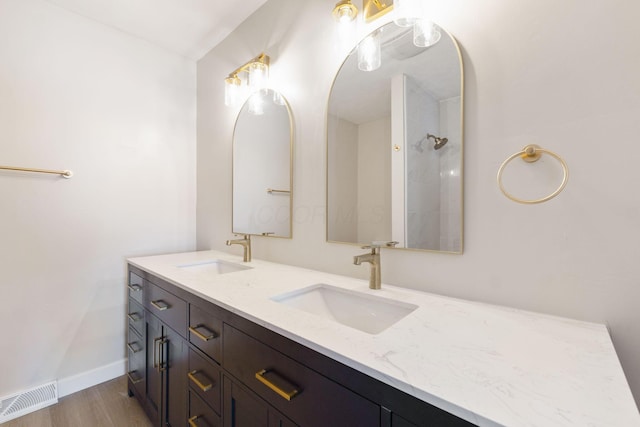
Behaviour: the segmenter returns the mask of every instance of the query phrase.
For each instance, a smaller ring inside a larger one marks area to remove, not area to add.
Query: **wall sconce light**
[[[378,18],[393,9],[393,4],[395,0],[363,0],[363,14],[366,22],[370,22]],[[358,10],[356,6],[352,4],[351,0],[341,0],[335,6],[332,13],[335,20],[340,24],[350,23],[350,22],[354,21],[358,13]]]
[[[237,104],[243,96],[244,89],[248,88],[251,93],[268,87],[268,82],[270,57],[262,53],[241,66],[229,74],[225,79],[225,105],[228,106]]]
[[[332,14],[335,20],[339,24],[344,24],[352,22],[356,18],[358,11],[357,7],[351,3],[351,0],[340,0],[336,5],[333,10]]]
[[[423,0],[363,0],[363,13],[365,22],[370,22],[389,12],[394,8],[395,12],[394,23],[401,27],[413,27],[413,42],[416,47],[429,47],[437,43],[441,37],[439,29],[432,21],[425,19]],[[373,71],[381,66],[381,35],[379,29],[361,41],[358,46],[358,68],[363,71]],[[350,0],[341,0],[336,5],[333,11],[334,18],[342,28],[354,21],[358,12],[357,7],[352,4]]]

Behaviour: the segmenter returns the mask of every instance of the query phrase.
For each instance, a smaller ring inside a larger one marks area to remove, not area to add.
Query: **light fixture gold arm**
[[[227,79],[237,79],[239,74],[242,72],[247,71],[252,64],[257,63],[263,64],[269,67],[270,63],[270,57],[262,52],[261,54],[250,60],[232,72],[228,75]]]
[[[366,22],[370,22],[380,17],[389,12],[393,9],[393,0],[363,0],[363,11],[364,17]]]

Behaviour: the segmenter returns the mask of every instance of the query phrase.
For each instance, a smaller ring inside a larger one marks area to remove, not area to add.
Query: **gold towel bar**
[[[62,171],[31,168],[14,167],[8,166],[0,166],[0,169],[5,170],[21,171],[28,172],[55,174],[61,175],[63,177],[69,179],[74,175],[71,171],[67,170]]]
[[[569,173],[567,164],[565,162],[559,155],[549,150],[544,149],[534,144],[526,146],[520,151],[510,156],[503,162],[498,171],[497,178],[498,185],[500,189],[505,196],[513,201],[524,204],[535,204],[547,201],[558,195],[564,188],[567,182]],[[559,187],[552,193],[540,199],[529,200],[517,198],[506,191],[502,182],[502,175],[506,165],[512,160],[517,157],[521,157],[525,161],[529,163],[536,162],[540,158],[543,153],[553,157],[559,161],[563,169],[563,178]]]

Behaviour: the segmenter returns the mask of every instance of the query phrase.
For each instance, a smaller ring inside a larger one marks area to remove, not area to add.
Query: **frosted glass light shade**
[[[264,114],[264,106],[265,100],[262,91],[259,91],[252,94],[248,100],[248,112],[255,115],[260,115]]]
[[[381,65],[381,40],[380,31],[375,31],[360,42],[358,46],[358,68],[363,71],[372,71],[378,69]]]
[[[431,46],[435,44],[440,40],[441,36],[441,32],[432,21],[422,19],[418,19],[415,23],[413,27],[413,42],[415,46],[420,47],[427,47]]]
[[[237,104],[241,96],[241,80],[237,77],[229,77],[225,79],[225,105],[229,106]]]
[[[422,15],[422,0],[394,0],[395,17],[394,21],[398,26],[405,27],[411,27]]]
[[[255,62],[250,65],[249,70],[249,85],[252,91],[255,91],[266,88],[268,85],[268,67],[265,63]]]

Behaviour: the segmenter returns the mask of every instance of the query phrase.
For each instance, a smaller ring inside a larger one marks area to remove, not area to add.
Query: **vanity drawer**
[[[144,353],[144,347],[145,341],[142,335],[131,326],[130,325],[128,332],[127,347],[130,353],[135,354]]]
[[[307,427],[343,426],[348,427],[371,427],[380,425],[380,406],[347,389],[229,325],[224,324],[223,333],[224,337],[223,356],[225,369],[297,424]]]
[[[130,272],[129,275],[128,289],[129,297],[133,299],[140,304],[143,304],[143,296],[144,282],[143,278],[139,276],[132,272]]]
[[[145,283],[144,300],[144,304],[147,309],[164,323],[180,334],[181,336],[186,337],[187,332],[187,303],[180,298],[152,283],[147,281]]]
[[[220,368],[216,363],[212,362],[197,354],[195,350],[189,348],[189,371],[188,375],[190,388],[203,399],[216,413],[220,414],[221,410],[221,372]]]
[[[139,336],[143,337],[145,328],[145,315],[143,306],[139,304],[133,299],[129,297],[129,304],[127,318],[128,316],[129,326],[137,332]]]
[[[188,415],[189,423],[188,421],[189,427],[222,427],[221,419],[191,388],[189,391],[189,410]]]
[[[140,396],[144,396],[145,390],[145,362],[144,341],[137,333],[134,329],[130,327],[129,330],[127,343],[128,369],[127,373],[130,383]]]
[[[189,328],[189,342],[193,344],[214,360],[220,364],[222,352],[222,321],[212,315],[204,310],[192,304],[189,309],[190,313]]]

